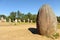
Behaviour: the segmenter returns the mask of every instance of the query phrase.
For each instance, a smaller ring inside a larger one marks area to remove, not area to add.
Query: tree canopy
[[[26,14],[22,13],[18,10],[17,12],[12,12],[14,11],[10,12],[10,15],[8,16],[4,15],[0,15],[0,20],[1,18],[2,17],[7,20],[8,23],[9,19],[11,19],[11,22],[14,22],[15,19],[19,20],[19,19],[23,22],[24,19],[27,23],[27,21],[28,19],[34,21],[32,22],[36,22],[36,20],[37,14],[34,14],[29,12]],[[57,16],[57,20],[60,24],[60,16]]]
[[[0,19],[2,17],[6,18],[7,22],[8,22],[10,18],[12,23],[13,22],[14,22],[15,19],[19,19],[18,20],[20,19],[23,23],[23,19],[24,20],[27,22],[28,19],[34,21],[32,22],[36,22],[36,16],[38,15],[34,14],[33,14],[29,12],[26,14],[22,13],[18,10],[17,12],[10,12],[10,15],[8,16],[4,15],[0,15]]]

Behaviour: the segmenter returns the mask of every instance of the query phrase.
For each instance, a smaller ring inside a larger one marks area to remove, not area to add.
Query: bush
[[[59,33],[57,33],[52,36],[56,39],[59,37]]]

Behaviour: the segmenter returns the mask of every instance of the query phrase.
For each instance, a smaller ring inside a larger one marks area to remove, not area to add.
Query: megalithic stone
[[[28,18],[28,22],[29,24],[29,20]]]
[[[15,19],[16,24],[17,23],[17,19]]]
[[[11,19],[9,19],[9,22],[11,22]]]
[[[41,9],[39,9],[37,16],[37,29],[39,34],[46,35],[52,35],[56,33],[57,27],[56,29],[57,23],[57,19],[54,13],[49,5],[46,4],[42,6]]]
[[[25,23],[25,20],[22,21]]]

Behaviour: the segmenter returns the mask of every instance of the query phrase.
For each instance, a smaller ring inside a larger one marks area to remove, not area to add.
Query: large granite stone
[[[39,34],[46,35],[52,35],[56,33],[57,27],[56,29],[57,23],[57,19],[54,13],[49,5],[44,5],[40,8],[42,9],[39,9],[37,17],[37,29],[39,33]]]

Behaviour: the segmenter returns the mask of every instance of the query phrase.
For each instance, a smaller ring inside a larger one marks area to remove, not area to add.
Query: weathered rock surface
[[[57,27],[56,29],[57,23],[57,19],[54,13],[49,5],[43,5],[41,9],[38,11],[37,20],[37,27],[39,34],[46,35],[52,35],[56,33]]]

